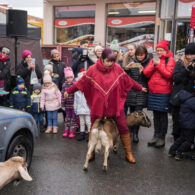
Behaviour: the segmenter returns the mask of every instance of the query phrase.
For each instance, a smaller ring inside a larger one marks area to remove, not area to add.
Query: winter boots
[[[80,132],[79,136],[77,137],[77,141],[81,141],[85,139],[85,133],[84,132]]]
[[[138,133],[139,131],[139,126],[133,126],[132,129],[133,142],[136,143],[140,142],[139,141]]]
[[[52,126],[48,126],[45,132],[47,134],[51,133],[52,131]]]
[[[136,163],[136,161],[134,157],[133,156],[131,148],[131,140],[129,132],[128,134],[121,135],[121,139],[123,146],[123,147],[125,151],[125,157],[128,162],[132,163]]]
[[[64,137],[68,137],[69,131],[69,129],[65,129],[64,132],[65,133],[61,135]]]
[[[58,128],[59,127],[55,126],[53,128],[53,134],[57,134],[58,132]]]
[[[70,130],[70,133],[68,137],[70,138],[74,138],[76,135],[74,130]]]

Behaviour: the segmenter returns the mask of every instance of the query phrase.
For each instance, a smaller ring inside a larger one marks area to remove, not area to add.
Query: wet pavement
[[[87,141],[80,142],[73,140],[61,138],[63,127],[62,118],[60,114],[59,124],[60,122],[60,132],[56,135],[52,135],[41,134],[36,144],[30,171],[33,181],[29,182],[23,181],[16,187],[11,184],[8,185],[0,191],[0,195],[78,195],[131,195],[157,195],[190,195],[195,194],[195,161],[188,159],[181,162],[176,161],[172,158],[168,158],[167,154],[171,143],[173,142],[171,134],[171,120],[169,117],[169,131],[166,138],[166,144],[165,148],[157,149],[152,147],[148,147],[147,143],[151,138],[153,134],[153,126],[150,128],[141,128],[139,134],[140,140],[139,144],[133,144],[133,152],[137,162],[136,164],[129,164],[124,158],[124,153],[121,143],[118,154],[110,153],[108,164],[108,172],[106,173],[102,171],[103,159],[103,155],[96,155],[95,161],[89,163],[89,169],[87,173],[82,170],[87,150]]]

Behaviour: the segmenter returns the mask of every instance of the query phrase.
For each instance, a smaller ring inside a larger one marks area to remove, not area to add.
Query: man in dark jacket
[[[87,52],[88,42],[86,40],[82,40],[80,43],[80,47],[76,49],[76,50],[73,54],[72,56],[72,60],[71,67],[74,73],[75,78],[76,78],[78,73],[79,73],[81,69],[83,69],[87,70],[89,67],[90,66],[94,64],[94,63],[88,56],[88,50]]]
[[[65,66],[64,62],[60,61],[60,57],[59,52],[57,49],[53,49],[51,52],[51,58],[52,58],[50,62],[52,62],[53,66],[53,75],[54,73],[56,77],[55,79],[59,80],[57,81],[57,85],[60,91],[61,91],[62,87],[63,84],[65,80],[64,73],[64,68],[66,68],[66,64]]]
[[[173,75],[173,88],[172,90],[170,102],[172,106],[172,112],[173,126],[173,130],[172,134],[173,134],[175,140],[180,136],[181,130],[179,123],[179,116],[180,106],[177,94],[178,93],[182,90],[185,90],[191,93],[192,93],[195,79],[195,43],[190,43],[186,45],[185,51],[185,55],[182,56],[181,59],[178,60],[175,67]]]
[[[30,91],[31,94],[33,88],[33,84],[35,84],[36,83],[32,83],[31,79],[31,75],[33,71],[35,71],[37,78],[37,79],[41,79],[42,78],[42,74],[40,69],[38,65],[38,64],[32,62],[32,55],[31,51],[27,50],[24,50],[22,56],[23,59],[19,65],[18,64],[17,71],[16,70],[18,76],[19,75],[24,79],[26,88]]]
[[[9,91],[10,91],[11,82],[10,67],[11,65],[10,60],[8,55],[10,54],[10,50],[8,48],[5,47],[2,49],[2,53],[0,53],[0,88],[2,88],[2,90]],[[4,96],[0,96],[0,105],[6,106],[8,103],[7,99],[8,99],[6,95],[2,95]]]

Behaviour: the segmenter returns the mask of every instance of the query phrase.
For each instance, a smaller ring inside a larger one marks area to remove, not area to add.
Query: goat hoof
[[[107,172],[107,168],[108,170],[107,166],[103,166],[103,171],[106,172]]]
[[[84,172],[85,171],[88,171],[88,168],[87,167],[83,167]]]

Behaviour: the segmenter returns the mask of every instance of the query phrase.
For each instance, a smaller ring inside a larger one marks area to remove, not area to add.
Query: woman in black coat
[[[181,129],[179,123],[179,116],[180,106],[178,98],[177,99],[179,91],[184,90],[188,91],[188,92],[192,93],[195,80],[195,43],[190,43],[186,46],[185,51],[185,55],[181,57],[182,58],[178,60],[175,67],[173,77],[173,88],[171,96],[170,102],[172,106],[172,111],[173,129],[172,133],[175,141],[181,134]]]
[[[0,88],[3,88],[3,90],[8,91],[10,91],[11,83],[11,78],[10,69],[11,65],[9,57],[10,50],[9,49],[4,47],[2,50],[2,53],[0,53]],[[8,106],[8,101],[6,100],[10,99],[5,95],[1,95],[3,96],[0,96],[0,105],[7,106]]]
[[[140,84],[145,88],[148,88],[148,83],[147,85],[148,79],[144,76],[143,71],[143,69],[147,66],[150,60],[147,50],[144,46],[139,46],[136,48],[135,57],[131,63],[129,65],[125,66],[125,70],[130,77]],[[145,92],[131,90],[131,91],[128,92],[126,102],[127,108],[130,107],[130,112],[141,110],[143,110],[143,108],[147,107],[147,93],[143,93]],[[133,126],[131,129],[133,136],[133,142],[138,143],[139,141],[138,134],[139,130],[139,126]]]
[[[51,52],[51,58],[52,58],[50,62],[53,62],[50,64],[53,64],[53,73],[56,77],[57,82],[56,83],[60,91],[61,91],[62,87],[63,84],[65,80],[64,73],[64,68],[66,68],[66,64],[65,66],[64,62],[60,61],[60,54],[58,50],[57,49],[53,49]]]
[[[21,76],[24,79],[26,88],[30,91],[31,94],[33,87],[33,85],[31,79],[31,75],[32,71],[36,71],[35,72],[38,79],[42,79],[42,74],[40,69],[38,65],[39,64],[32,63],[32,55],[31,51],[27,50],[24,50],[22,56],[23,60],[21,62],[18,66],[17,69],[16,74]]]

